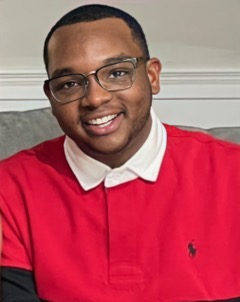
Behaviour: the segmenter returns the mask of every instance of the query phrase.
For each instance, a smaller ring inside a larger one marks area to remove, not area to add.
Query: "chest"
[[[34,213],[45,212],[40,221],[36,214],[31,223],[33,231],[36,235],[33,248],[35,270],[39,293],[42,298],[54,301],[124,301],[134,302],[157,301],[192,301],[225,299],[238,296],[240,292],[240,265],[238,257],[240,246],[240,234],[238,224],[238,218],[240,213],[239,198],[232,187],[222,189],[222,193],[211,189],[206,182],[183,183],[176,178],[164,180],[156,185],[137,181],[106,190],[101,188],[80,196],[74,192],[55,192],[55,198],[47,212],[43,202],[38,203],[39,210],[34,209]]]

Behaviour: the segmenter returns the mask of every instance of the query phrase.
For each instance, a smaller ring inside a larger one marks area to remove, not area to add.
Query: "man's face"
[[[142,61],[136,69],[136,79],[131,87],[122,91],[109,92],[100,86],[92,75],[88,76],[89,84],[86,95],[80,99],[71,103],[63,104],[56,101],[45,86],[45,91],[52,105],[52,110],[64,132],[88,155],[113,167],[121,165],[133,155],[141,146],[148,136],[151,126],[150,110],[152,94],[159,93],[159,75],[161,67],[158,59],[152,59],[146,63]],[[122,20],[114,18],[109,18],[101,20],[81,23],[61,27],[54,33],[49,42],[48,50],[49,56],[49,78],[58,75],[81,73],[86,74],[118,58],[127,57],[142,57],[142,51],[133,39],[129,28]]]

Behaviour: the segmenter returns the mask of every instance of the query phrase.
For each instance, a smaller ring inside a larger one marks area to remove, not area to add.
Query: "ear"
[[[50,92],[48,84],[44,83],[43,88],[45,94],[49,100],[52,98],[51,92]]]
[[[152,91],[152,94],[157,94],[160,90],[160,74],[162,66],[161,65],[160,61],[156,58],[151,58],[147,63],[146,67],[148,76]]]

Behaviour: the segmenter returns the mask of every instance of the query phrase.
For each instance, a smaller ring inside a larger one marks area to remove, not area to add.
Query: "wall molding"
[[[153,97],[154,99],[161,100],[207,100],[211,99],[220,100],[240,100],[240,71],[196,71],[182,70],[178,71],[162,72],[161,77],[161,92]],[[0,111],[2,102],[9,101],[23,101],[28,103],[38,101],[46,101],[46,97],[43,92],[42,86],[44,81],[47,77],[46,73],[41,70],[13,70],[9,71],[0,71]]]
[[[234,71],[235,70],[221,71],[188,71],[181,70],[179,71],[163,71],[161,74],[161,78],[164,84],[189,84],[218,84],[235,84],[240,85],[240,70]],[[21,70],[1,71],[0,69],[0,86],[5,83],[7,85],[17,83],[27,84],[31,84],[42,83],[47,77],[46,73],[40,70]]]
[[[240,109],[240,71],[198,71],[180,70],[176,71],[163,72],[161,76],[161,89],[160,93],[154,96],[153,106],[162,121],[172,124],[183,125],[189,125],[209,128],[219,126],[240,126],[240,119],[239,115]],[[49,102],[43,92],[42,86],[44,81],[47,77],[44,71],[38,70],[13,70],[11,71],[0,71],[0,111],[30,110],[38,108],[49,107]]]
[[[208,84],[212,85],[215,84],[220,85],[233,84],[240,85],[240,71],[176,71],[174,72],[164,72],[162,73],[162,77],[163,81],[167,84],[173,84],[171,83],[180,84],[189,84],[187,85],[194,84]]]

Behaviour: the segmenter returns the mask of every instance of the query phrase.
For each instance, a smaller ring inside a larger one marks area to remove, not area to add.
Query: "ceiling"
[[[149,44],[151,55],[159,57],[162,62],[164,71],[232,71],[240,71],[240,0],[114,0],[110,1],[50,0],[0,0],[0,72],[39,70],[44,70],[42,59],[42,50],[43,42],[50,28],[63,14],[79,5],[89,3],[103,3],[116,6],[125,10],[136,17],[143,27]]]

